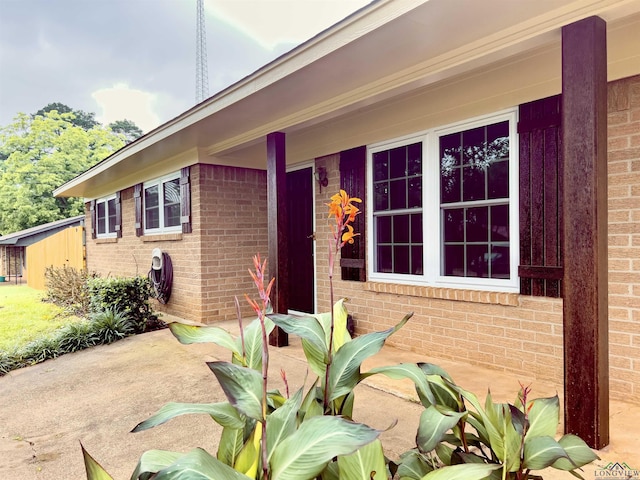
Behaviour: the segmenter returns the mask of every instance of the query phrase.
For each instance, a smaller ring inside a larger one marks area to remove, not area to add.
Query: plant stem
[[[268,463],[267,440],[267,434],[266,430],[267,426],[267,382],[269,361],[268,346],[265,324],[265,314],[263,310],[260,316],[262,339],[262,375],[263,379],[262,398],[262,430],[261,443],[263,480],[268,480]]]
[[[335,258],[335,252],[332,251],[330,242],[329,263],[329,272],[330,294],[330,309],[331,314],[329,343],[328,350],[328,360],[325,375],[325,384],[323,404],[325,413],[329,407],[329,386],[330,370],[332,363],[333,337],[334,335],[334,311],[333,307],[334,303],[333,274]]]
[[[246,367],[246,351],[244,337],[242,318],[241,314],[240,305],[237,296],[234,296],[235,303],[237,316],[239,324],[242,352],[242,362]]]

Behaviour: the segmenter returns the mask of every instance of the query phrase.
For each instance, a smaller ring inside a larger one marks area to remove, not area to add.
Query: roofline
[[[38,234],[47,230],[70,225],[74,223],[81,222],[84,220],[84,214],[72,217],[58,220],[19,231],[8,234],[0,237],[0,245],[14,245],[21,239]]]
[[[113,153],[91,168],[54,190],[53,196],[63,196],[66,191],[110,168],[122,160],[135,154],[219,111],[284,78],[296,71],[333,52],[429,0],[374,0],[348,16],[243,78],[218,92],[206,100],[194,106]],[[329,37],[333,37],[331,42],[324,41]],[[357,23],[357,27],[349,28]]]

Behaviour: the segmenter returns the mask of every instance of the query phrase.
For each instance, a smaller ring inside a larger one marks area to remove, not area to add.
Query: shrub
[[[47,267],[45,270],[45,283],[46,291],[44,300],[53,303],[62,307],[73,314],[83,316],[89,312],[90,298],[88,286],[89,280],[96,277],[97,273],[90,273],[85,269],[78,269],[64,265],[61,267]]]
[[[115,309],[111,308],[99,312],[93,313],[90,317],[93,333],[99,340],[101,344],[107,344],[112,343],[125,337],[136,333],[137,326],[135,321],[126,314],[122,313]]]
[[[145,277],[137,276],[129,278],[118,277],[112,278],[92,278],[88,283],[90,298],[90,312],[94,314],[115,308],[128,317],[134,322],[136,333],[158,329],[165,326],[153,312],[149,302],[151,291],[149,280]]]

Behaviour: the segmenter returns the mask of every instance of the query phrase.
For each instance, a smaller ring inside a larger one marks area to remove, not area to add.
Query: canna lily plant
[[[475,395],[457,386],[445,371],[433,364],[403,364],[380,367],[361,373],[362,362],[381,350],[386,340],[406,323],[413,314],[407,314],[394,328],[350,338],[347,328],[346,298],[333,302],[333,272],[335,261],[342,247],[357,236],[351,224],[360,211],[354,204],[362,202],[341,190],[329,202],[329,217],[333,220],[329,242],[329,273],[332,310],[326,313],[301,316],[274,313],[269,305],[273,280],[265,282],[267,262],[256,255],[250,273],[258,293],[258,301],[246,296],[256,316],[251,322],[244,322],[236,299],[240,334],[236,337],[220,327],[171,323],[169,329],[182,344],[210,342],[229,350],[230,361],[207,362],[225,394],[227,401],[210,404],[168,403],[153,416],[134,427],[133,432],[149,429],[185,414],[207,414],[223,428],[215,455],[197,447],[187,453],[153,450],[143,453],[131,479],[328,480],[387,480],[393,478],[404,480],[530,480],[543,478],[530,473],[551,466],[582,478],[575,470],[597,458],[581,439],[570,434],[554,441],[559,412],[558,398],[528,400],[529,389],[523,386],[514,405],[493,403],[489,393],[483,408]],[[415,447],[395,462],[385,458],[378,430],[353,421],[354,389],[362,380],[377,374],[413,381],[419,398],[425,409],[420,418]],[[307,390],[303,385],[290,395],[286,373],[281,371],[286,393],[268,387],[269,360],[268,337],[276,325],[291,335],[299,335],[309,369],[317,377]],[[83,447],[88,480],[112,479]]]

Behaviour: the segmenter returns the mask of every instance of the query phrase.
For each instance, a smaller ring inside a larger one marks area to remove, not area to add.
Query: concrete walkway
[[[0,379],[0,480],[52,479],[57,480],[85,478],[80,443],[117,479],[129,478],[141,454],[148,449],[187,451],[199,445],[215,455],[220,428],[207,417],[195,415],[185,416],[145,432],[129,433],[132,428],[170,401],[208,403],[223,401],[224,396],[215,378],[204,362],[218,359],[229,360],[229,355],[225,350],[209,344],[182,346],[174,339],[167,329],[129,338],[111,345],[94,348],[13,372]],[[414,445],[415,434],[422,407],[414,402],[415,392],[412,384],[375,376],[357,388],[355,411],[358,420],[380,429],[387,428],[393,420],[398,420],[397,426],[381,435],[387,456],[394,458]],[[497,372],[431,358],[420,357],[416,354],[387,347],[363,368],[406,362],[431,361],[445,368],[460,385],[483,398],[488,386],[496,400],[513,401],[520,381],[529,381]],[[600,455],[603,460],[583,471],[585,479],[595,478],[601,467],[610,462],[623,462],[640,470],[640,406],[613,402],[611,406],[612,442]],[[303,383],[306,368],[300,343],[292,338],[292,346],[282,349],[271,348],[271,370],[270,387],[284,390],[279,372],[285,369],[292,392]],[[559,386],[532,384],[534,396],[554,395]],[[564,472],[545,473],[545,480],[574,478]],[[234,324],[225,324],[233,332]]]

